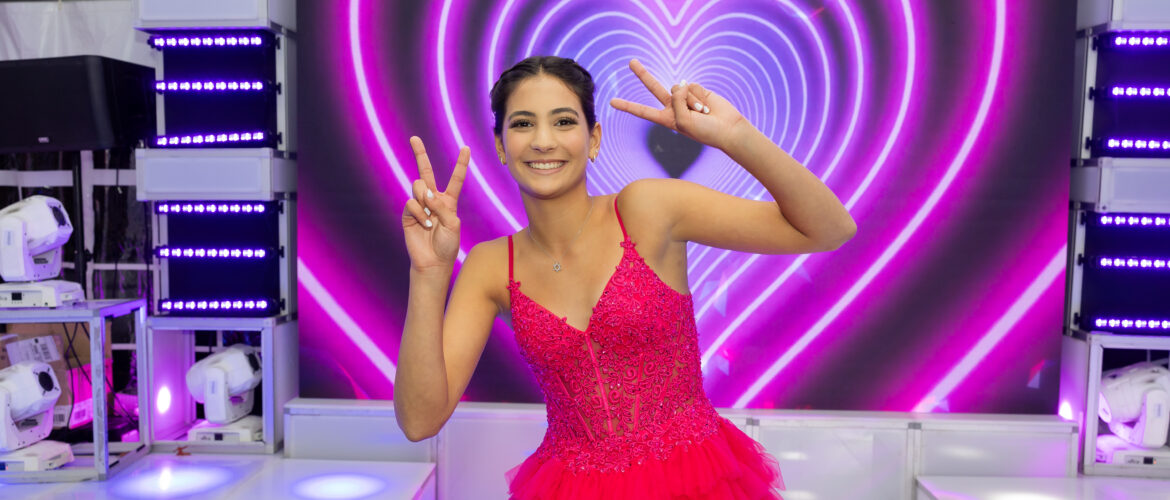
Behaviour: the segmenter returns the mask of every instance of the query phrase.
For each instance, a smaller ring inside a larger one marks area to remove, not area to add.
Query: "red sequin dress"
[[[509,236],[509,285],[513,329],[522,354],[534,371],[547,405],[548,431],[534,454],[507,473],[511,495],[519,499],[776,499],[783,486],[776,460],[746,434],[718,415],[703,391],[698,343],[691,295],[680,294],[661,281],[640,256],[617,215],[623,234],[623,255],[593,311],[585,331],[578,330],[524,294],[513,277],[513,245]]]

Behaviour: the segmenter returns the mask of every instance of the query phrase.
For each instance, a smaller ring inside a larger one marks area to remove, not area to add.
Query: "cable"
[[[67,328],[65,323],[62,323],[64,334],[68,342],[65,350],[64,359],[67,369],[66,376],[69,380],[70,388],[70,403],[69,410],[65,417],[65,428],[68,429],[72,418],[72,415],[76,400],[76,388],[73,380],[72,369],[69,358],[69,352],[73,351],[75,359],[77,357],[75,349],[73,345],[73,339],[69,337]]]

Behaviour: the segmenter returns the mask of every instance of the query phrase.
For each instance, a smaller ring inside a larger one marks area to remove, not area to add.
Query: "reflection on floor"
[[[203,498],[252,500],[275,499],[395,499],[435,498],[435,465],[420,463],[286,459],[278,455],[190,455],[150,454],[106,482],[61,483],[20,485],[0,484],[0,499],[124,499]]]
[[[107,481],[21,485],[0,484],[0,499],[199,499],[208,498],[232,500],[303,499],[436,499],[434,464],[421,463],[294,459],[286,459],[278,455],[190,455],[150,454]],[[918,478],[916,500],[1170,500],[1170,480],[1103,477],[1051,478],[934,476]],[[786,500],[830,500],[808,491],[791,491],[783,493]]]
[[[917,500],[1170,500],[1170,481],[1162,480],[1095,476],[1072,478],[978,477],[918,477],[918,491]]]

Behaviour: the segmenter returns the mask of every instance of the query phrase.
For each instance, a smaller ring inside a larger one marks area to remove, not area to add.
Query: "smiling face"
[[[554,197],[584,183],[586,165],[590,157],[596,156],[600,143],[600,124],[588,127],[579,97],[558,78],[543,73],[525,79],[518,84],[506,101],[501,135],[496,136],[497,153],[507,166],[523,192],[537,198]]]

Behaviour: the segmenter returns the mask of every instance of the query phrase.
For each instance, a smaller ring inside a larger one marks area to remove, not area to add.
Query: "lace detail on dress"
[[[519,281],[509,281],[513,327],[521,353],[535,373],[547,404],[549,429],[535,456],[539,458],[557,457],[571,470],[621,471],[650,457],[665,460],[676,446],[696,443],[717,432],[719,418],[703,391],[692,298],[670,288],[649,268],[627,236],[622,243],[623,255],[593,311],[585,332],[577,329],[522,293]]]

